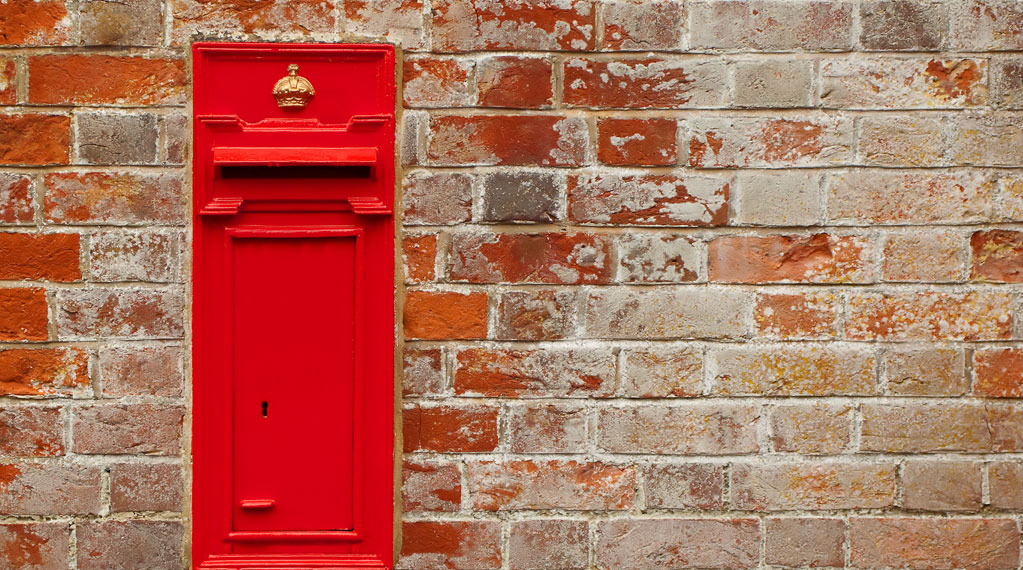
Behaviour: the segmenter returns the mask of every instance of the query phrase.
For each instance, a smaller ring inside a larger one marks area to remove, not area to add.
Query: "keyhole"
[[[261,404],[262,412],[262,417],[267,417],[268,406],[268,402],[264,400]]]

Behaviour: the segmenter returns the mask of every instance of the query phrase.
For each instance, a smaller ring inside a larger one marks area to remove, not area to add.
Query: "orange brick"
[[[403,410],[403,443],[405,452],[427,451],[445,453],[488,452],[494,450],[498,443],[498,408],[489,406],[423,406],[417,404]]]
[[[557,348],[513,350],[507,349],[472,348],[460,351],[457,355],[454,382],[455,391],[458,395],[500,397],[605,397],[611,394],[615,377],[616,361],[614,353],[608,349],[569,349]]]
[[[790,396],[874,395],[878,392],[875,375],[876,359],[871,350],[857,347],[826,345],[750,345],[711,351],[708,360],[716,371],[714,393],[731,396],[752,395]]]
[[[494,461],[470,462],[466,468],[469,492],[473,500],[473,508],[480,511],[561,509],[586,511],[625,510],[631,509],[635,501],[636,474],[633,467],[594,462],[517,460],[500,462]]]
[[[16,103],[17,99],[16,86],[17,88],[17,72],[14,58],[0,58],[0,104],[5,105],[11,105]]]
[[[778,293],[758,295],[754,316],[759,334],[766,337],[782,339],[815,339],[822,340],[835,338],[837,331],[837,320],[841,307],[841,300],[838,295],[831,293]]]
[[[499,56],[484,60],[479,64],[477,76],[478,104],[483,107],[534,108],[542,108],[549,107],[553,100],[553,72],[552,63],[548,59],[512,56]]]
[[[852,340],[997,340],[1009,338],[1013,321],[1010,297],[1004,293],[988,292],[952,293],[940,292],[866,292],[849,294],[846,327],[847,337]]]
[[[29,45],[41,46],[66,45],[71,39],[73,28],[71,17],[67,12],[65,2],[58,0],[9,0],[0,4],[0,45]]]
[[[434,461],[427,462],[405,461],[402,470],[402,512],[456,512],[460,509],[462,493],[458,463]]]
[[[521,234],[502,233],[458,234],[454,236],[451,247],[450,280],[474,283],[503,283],[602,284],[610,282],[612,276],[611,243],[606,236],[595,234],[551,232],[553,233]]]
[[[468,521],[407,521],[402,523],[401,558],[403,567],[412,570],[432,570],[436,568],[470,568],[478,570],[496,570],[502,567],[501,545],[502,541],[502,522],[495,520],[472,520]]]
[[[1020,533],[1015,520],[1006,518],[977,519],[919,518],[900,517],[896,518],[852,518],[850,522],[850,565],[857,568],[932,568],[946,570],[957,568],[969,568],[977,570],[1005,570],[1018,567],[1020,560]]]
[[[973,255],[971,280],[1002,282],[1023,283],[1023,232],[1002,230],[975,232],[970,241]]]
[[[37,288],[5,288],[0,290],[0,340],[45,340],[49,339],[48,326],[48,308],[44,290]]]
[[[671,109],[693,107],[717,107],[723,105],[727,96],[727,71],[723,62],[711,60],[697,61],[678,59],[618,59],[610,61],[585,58],[570,58],[564,62],[564,103],[573,106],[603,109],[613,108],[630,109]]]
[[[80,236],[76,234],[36,234],[0,233],[0,279],[11,280],[27,279],[32,280],[73,281],[81,278],[79,258],[80,252]]]
[[[585,121],[579,117],[524,115],[476,115],[472,116],[440,116],[431,118],[428,154],[430,161],[439,166],[499,165],[579,166],[584,162],[588,140],[588,132]]]
[[[974,381],[973,394],[984,397],[1023,398],[1023,349],[1007,348],[982,348],[975,351],[973,357]]]
[[[872,281],[874,277],[872,257],[873,249],[870,240],[854,236],[837,236],[825,234],[815,234],[811,236],[724,237],[712,240],[709,246],[710,281],[741,283],[784,282],[837,283],[859,283]]]
[[[422,235],[407,235],[403,238],[402,247],[402,256],[404,264],[406,283],[419,283],[435,280],[435,267],[437,251],[437,234],[424,234]]]
[[[76,55],[49,55],[30,57],[29,62],[29,102],[39,104],[126,105],[174,104],[186,102],[188,84],[186,62],[180,59],[173,59],[74,54]]]
[[[676,143],[677,125],[674,119],[625,119],[603,118],[597,120],[598,142],[598,159],[605,164],[614,165],[662,166],[675,164],[677,158]]]
[[[69,164],[70,129],[70,118],[63,115],[23,114],[21,115],[0,115],[0,164],[27,165]]]
[[[0,395],[17,395],[21,396],[38,395],[72,396],[81,389],[89,386],[88,354],[78,349],[62,348],[52,349],[9,349],[0,351]]]
[[[451,339],[486,338],[487,332],[488,295],[484,293],[472,293],[417,291],[411,291],[407,294],[404,310],[404,327],[405,335],[410,338],[435,339]]]

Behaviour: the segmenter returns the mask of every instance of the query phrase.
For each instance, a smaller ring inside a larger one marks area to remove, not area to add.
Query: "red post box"
[[[194,270],[193,567],[206,570],[388,568],[392,565],[393,467],[393,310],[394,54],[391,45],[203,44],[194,45]]]

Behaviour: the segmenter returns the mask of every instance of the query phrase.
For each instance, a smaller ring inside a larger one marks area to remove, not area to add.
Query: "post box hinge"
[[[242,198],[234,197],[215,197],[201,209],[199,213],[202,216],[227,216],[234,215],[238,213],[244,201]]]

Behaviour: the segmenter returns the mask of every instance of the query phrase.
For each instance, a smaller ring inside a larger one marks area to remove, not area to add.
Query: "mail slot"
[[[392,567],[393,465],[393,321],[394,51],[390,45],[352,45],[196,43],[193,51],[194,105],[193,526],[193,567],[199,569],[382,569]]]

